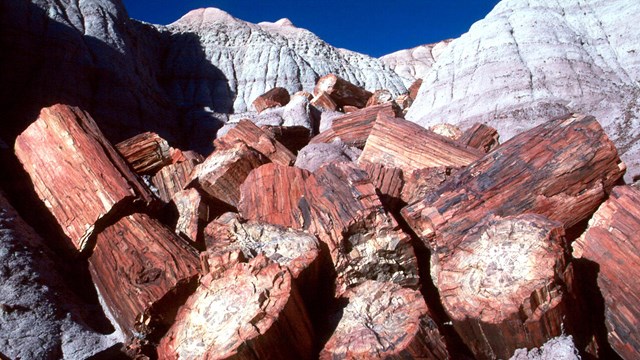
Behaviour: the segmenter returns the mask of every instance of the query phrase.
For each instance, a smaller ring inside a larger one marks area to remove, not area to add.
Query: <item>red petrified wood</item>
[[[419,291],[400,287],[396,284],[369,280],[346,292],[344,296],[349,302],[335,331],[319,355],[321,360],[341,359],[450,359],[445,344],[434,322],[429,315],[427,307]]]
[[[190,182],[188,186],[197,188],[215,200],[234,208],[237,206],[240,196],[240,186],[250,172],[254,169],[270,161],[257,151],[249,147],[243,141],[238,141],[213,152],[202,164],[197,165],[192,173]]]
[[[84,250],[97,222],[104,218],[113,218],[117,212],[138,198],[151,203],[152,195],[138,180],[121,157],[104,137],[91,117],[79,108],[62,105],[55,105],[41,110],[39,118],[33,123],[15,140],[15,153],[32,180],[36,192],[40,198],[59,223],[63,231],[71,240],[77,250]]]
[[[116,149],[131,166],[136,173],[141,174],[152,174],[164,166],[172,163],[172,150],[167,141],[162,138],[157,134],[152,132],[145,132],[121,142],[115,145]]]
[[[242,141],[247,145],[260,153],[272,162],[284,165],[292,165],[295,161],[295,155],[283,145],[275,139],[273,135],[259,128],[252,122],[248,120],[241,120],[236,127],[232,128],[228,133],[214,141],[214,146],[217,151],[235,146],[236,141]]]
[[[365,107],[366,103],[372,95],[372,93],[345,80],[333,74],[322,76],[317,82],[314,91],[314,95],[317,95],[323,92],[330,96],[339,107],[344,107],[345,105],[349,105],[361,108]]]
[[[499,146],[499,135],[496,129],[481,123],[476,123],[471,128],[467,129],[457,141],[465,145],[479,149],[486,153],[487,153]]]
[[[550,121],[515,137],[463,170],[425,199],[405,207],[402,211],[403,216],[419,237],[442,257],[457,246],[463,234],[474,226],[489,213],[504,216],[521,214],[527,212],[542,214],[553,220],[560,221],[567,229],[592,214],[624,172],[626,167],[620,160],[615,147],[596,120],[592,116],[574,115],[564,118]]]
[[[437,254],[432,255],[431,271],[434,281],[439,289],[444,308],[451,318],[455,329],[478,359],[507,359],[519,348],[531,348],[541,346],[548,340],[561,334],[563,325],[567,327],[570,318],[567,305],[566,287],[563,280],[567,266],[567,256],[563,225],[536,214],[525,214],[503,218],[491,216],[467,232],[455,248],[449,249],[445,258]]]
[[[307,230],[317,235],[328,247],[338,275],[336,292],[340,294],[349,287],[368,279],[387,280],[408,286],[417,286],[417,262],[408,236],[402,232],[393,218],[386,213],[366,173],[346,163],[325,165],[311,174],[304,170],[268,164],[253,171],[242,186],[242,199],[238,208],[243,218]]]
[[[313,359],[314,334],[307,313],[291,280],[291,276],[288,270],[262,256],[258,256],[247,263],[238,263],[221,274],[210,274],[205,276],[196,292],[178,312],[176,321],[157,347],[159,359]]]
[[[89,261],[93,281],[119,326],[129,338],[154,337],[171,325],[176,308],[195,287],[198,272],[199,262],[196,252],[184,241],[156,221],[143,214],[133,214],[122,219],[99,234],[95,247]]]
[[[390,167],[400,168],[407,174],[415,170],[442,166],[453,167],[466,166],[482,157],[483,153],[476,149],[464,146],[452,140],[436,134],[416,124],[403,119],[395,118],[384,113],[379,113],[359,160],[359,164],[375,163]]]
[[[379,114],[383,114],[390,117],[395,117],[399,110],[394,103],[390,102],[385,104],[368,107],[339,117],[334,119],[331,128],[321,133],[312,139],[309,143],[319,143],[321,142],[328,143],[338,138],[343,142],[351,146],[362,148],[366,142]]]
[[[254,100],[252,104],[258,113],[260,113],[264,110],[270,108],[282,106],[286,105],[290,100],[290,95],[288,91],[284,88],[280,87],[276,87],[259,96]]]
[[[196,189],[189,189],[180,191],[173,195],[172,200],[176,207],[179,215],[177,220],[175,233],[194,243],[198,241],[198,235],[201,224],[206,224],[209,219],[209,207],[201,197]]]
[[[613,350],[625,359],[640,359],[640,336],[638,332],[640,321],[640,266],[640,238],[638,234],[640,227],[640,189],[630,186],[620,186],[613,189],[609,198],[598,210],[589,222],[589,227],[584,235],[574,243],[574,257],[584,257],[599,264],[598,284],[605,303],[605,321],[608,332],[608,338]]]

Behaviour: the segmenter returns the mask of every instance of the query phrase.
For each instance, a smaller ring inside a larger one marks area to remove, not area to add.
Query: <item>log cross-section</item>
[[[290,273],[284,268],[267,260],[264,256],[259,256],[246,263],[238,263],[220,275],[210,274],[204,277],[197,291],[178,312],[176,321],[161,342],[158,348],[159,359],[313,359],[314,336],[308,315],[292,282]]]
[[[525,214],[517,216],[502,218],[491,216],[470,230],[456,248],[446,257],[432,256],[431,273],[439,289],[444,308],[451,318],[456,331],[478,359],[505,359],[510,357],[516,349],[539,347],[548,340],[562,333],[562,326],[568,326],[570,321],[564,277],[567,266],[567,254],[562,224],[535,214]]]
[[[29,175],[34,185],[35,191],[55,218],[76,249],[80,251],[84,250],[97,222],[104,218],[117,216],[118,208],[122,209],[139,198],[148,203],[152,201],[152,195],[131,171],[126,163],[104,137],[89,114],[77,108],[64,105],[56,105],[42,109],[38,119],[16,138],[15,147],[16,155]]]
[[[195,287],[199,266],[197,253],[188,244],[158,222],[143,214],[134,214],[121,219],[98,234],[96,246],[89,260],[89,268],[99,293],[114,316],[117,324],[130,339],[157,336],[171,325],[176,308]]]
[[[401,287],[397,284],[369,280],[348,291],[344,296],[349,302],[335,331],[320,354],[320,360],[343,359],[450,359],[445,343],[428,311],[427,305],[418,291]]]

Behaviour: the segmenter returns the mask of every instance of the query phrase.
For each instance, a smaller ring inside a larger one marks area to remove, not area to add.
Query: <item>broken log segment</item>
[[[411,100],[415,100],[417,97],[420,88],[423,82],[423,79],[419,78],[412,83],[408,89],[408,94]]]
[[[93,233],[96,222],[117,216],[118,211],[139,199],[149,204],[154,199],[149,191],[138,179],[118,153],[104,137],[89,114],[77,108],[64,105],[56,105],[42,109],[38,119],[16,138],[15,153],[33,182],[36,192],[60,225],[62,230],[70,239],[74,248],[82,252],[86,248],[88,239]]]
[[[369,107],[343,115],[334,119],[330,129],[323,132],[311,139],[310,143],[329,143],[338,138],[347,145],[362,148],[366,142],[379,114],[383,114],[390,117],[394,117],[398,114],[399,109],[395,103],[391,102],[383,104]]]
[[[231,129],[223,136],[214,140],[214,146],[216,150],[220,150],[232,148],[236,142],[241,141],[267,158],[272,162],[284,165],[292,165],[297,157],[282,144],[276,140],[271,134],[266,132],[257,126],[252,122],[248,120],[241,120],[235,127]]]
[[[118,327],[130,338],[153,338],[159,335],[171,325],[176,309],[195,288],[199,271],[199,261],[196,251],[185,242],[155,220],[143,214],[134,214],[125,217],[98,234],[95,248],[89,260],[89,268],[94,282],[99,293],[115,318]]]
[[[429,127],[428,130],[439,135],[447,138],[454,141],[458,141],[459,138],[462,137],[463,133],[458,127],[452,124],[446,123],[439,123]]]
[[[417,262],[409,238],[390,215],[386,213],[367,174],[363,171],[346,163],[324,165],[313,174],[301,169],[289,168],[273,164],[264,165],[251,173],[241,187],[242,196],[239,207],[240,214],[243,218],[310,231],[328,246],[330,254],[338,275],[336,293],[340,294],[349,287],[368,279],[395,282],[405,286],[414,287],[418,284]]]
[[[194,187],[198,189],[215,200],[232,207],[236,209],[240,196],[240,186],[252,170],[270,161],[257,151],[249,147],[243,141],[238,141],[221,149],[215,151],[205,159],[203,163],[196,166],[192,173],[188,187]]]
[[[325,92],[321,91],[314,96],[310,103],[312,105],[317,108],[325,110],[334,111],[338,111],[338,106],[332,98]]]
[[[291,276],[288,270],[262,256],[258,256],[247,263],[238,263],[217,277],[210,273],[201,280],[201,284],[196,292],[179,311],[175,322],[158,346],[158,359],[314,359],[314,335],[307,313],[291,280]]]
[[[609,198],[596,212],[591,219],[587,231],[573,244],[575,257],[582,257],[595,262],[600,266],[597,282],[605,302],[605,322],[611,347],[624,359],[640,359],[640,337],[638,333],[638,324],[640,324],[640,270],[640,239],[637,232],[640,227],[640,189],[630,186],[613,187]]]
[[[464,233],[473,227],[489,213],[504,216],[515,215],[528,212],[544,215],[552,220],[560,221],[566,229],[583,220],[594,212],[613,186],[624,175],[625,165],[620,160],[616,149],[596,120],[592,116],[574,115],[550,121],[515,137],[460,172],[423,200],[409,205],[402,210],[403,217],[425,244],[442,257],[456,248]]]
[[[359,108],[365,107],[367,102],[372,95],[372,93],[341,78],[334,74],[329,74],[322,77],[317,81],[313,93],[316,96],[323,92],[327,94],[339,107],[343,107],[346,105],[350,105]]]
[[[257,97],[252,103],[253,106],[258,113],[260,113],[264,110],[270,108],[283,106],[290,102],[290,95],[287,89],[280,87],[276,87]]]
[[[402,206],[401,195],[404,184],[404,177],[401,169],[391,167],[386,167],[380,164],[368,163],[360,166],[361,169],[368,173],[372,183],[378,191],[381,203],[384,205],[385,209],[395,212]]]
[[[191,174],[196,165],[201,162],[196,159],[186,159],[186,160],[171,164],[164,167],[151,178],[151,182],[157,190],[157,194],[164,203],[169,203],[174,195],[185,187],[191,176]]]
[[[415,170],[440,166],[457,167],[466,166],[485,155],[476,149],[464,146],[440,135],[434,133],[416,124],[406,120],[392,117],[385,113],[379,113],[359,160],[359,164],[375,163],[390,167],[400,168],[407,174]]]
[[[469,231],[447,257],[432,256],[431,270],[434,281],[439,289],[444,309],[449,315],[457,332],[478,359],[508,359],[516,349],[539,347],[551,338],[561,335],[570,318],[568,312],[566,290],[563,280],[567,266],[567,254],[562,224],[536,214],[525,214],[503,218],[490,216]]]
[[[427,306],[419,291],[403,288],[396,284],[369,280],[347,291],[343,296],[350,301],[344,309],[342,317],[335,331],[320,354],[320,359],[450,359],[445,343],[434,322],[429,315]]]
[[[499,146],[499,135],[496,129],[481,123],[476,123],[471,128],[467,129],[457,141],[463,144],[480,150],[487,154],[498,146]]]
[[[224,214],[205,227],[205,241],[208,254],[212,257],[237,250],[241,252],[247,260],[261,254],[284,267],[288,268],[295,280],[306,269],[316,262],[319,255],[319,245],[317,239],[309,233],[279,226],[252,221],[241,221],[237,213],[228,213]],[[219,261],[212,261],[209,272],[216,272],[215,266]]]
[[[176,224],[175,233],[194,244],[199,241],[199,229],[209,221],[209,206],[202,198],[197,190],[194,188],[180,191],[173,195],[172,200],[178,211],[178,219]]]
[[[117,150],[136,173],[141,175],[146,174],[152,174],[164,166],[172,163],[172,150],[167,141],[162,138],[157,134],[152,132],[145,132],[123,141],[115,145]]]

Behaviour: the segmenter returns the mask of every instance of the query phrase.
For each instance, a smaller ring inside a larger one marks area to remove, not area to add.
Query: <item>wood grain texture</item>
[[[441,256],[445,256],[458,245],[464,233],[473,227],[489,213],[503,217],[527,212],[540,214],[562,223],[567,229],[592,214],[624,172],[626,167],[620,160],[615,147],[596,120],[592,116],[574,115],[569,117],[553,120],[515,137],[460,172],[427,197],[404,208],[401,214],[426,245]]]
[[[336,293],[340,294],[349,287],[368,279],[387,280],[414,287],[418,285],[417,263],[409,237],[401,231],[397,223],[384,209],[368,176],[364,171],[346,163],[337,163],[324,166],[312,174],[300,169],[288,168],[273,164],[263,166],[252,172],[241,187],[242,197],[239,207],[239,212],[243,218],[306,230],[316,235],[327,245],[338,275]]]
[[[248,147],[243,141],[238,141],[215,151],[205,159],[203,163],[196,166],[191,175],[191,180],[187,186],[196,188],[213,199],[234,208],[237,206],[240,198],[240,186],[252,170],[270,161],[254,149]]]
[[[114,316],[117,324],[129,338],[155,337],[172,323],[175,310],[186,293],[193,290],[199,271],[199,263],[196,251],[185,242],[155,220],[143,214],[135,214],[125,217],[98,234],[96,246],[89,260],[89,267],[94,282],[106,305]]]
[[[465,145],[481,150],[486,153],[488,153],[500,145],[499,142],[499,135],[496,129],[484,124],[476,123],[471,128],[467,129],[457,141]]]
[[[309,103],[317,108],[332,111],[338,111],[338,106],[332,98],[324,91],[320,91],[319,93],[315,94],[314,98]]]
[[[341,319],[335,331],[318,357],[323,360],[340,359],[450,359],[444,341],[431,317],[420,292],[402,287],[396,284],[369,280],[346,292],[344,296],[349,302],[343,311]]]
[[[624,359],[633,359],[640,358],[640,337],[638,333],[638,324],[640,324],[640,270],[640,238],[638,234],[640,227],[640,189],[630,186],[614,187],[608,200],[599,208],[590,221],[587,231],[573,244],[574,256],[589,259],[599,264],[599,272],[597,282],[605,302],[605,319],[609,342],[614,350]]]
[[[319,142],[329,143],[339,138],[343,142],[348,145],[360,148],[363,148],[371,132],[378,115],[383,114],[393,118],[400,111],[396,104],[390,102],[385,104],[373,106],[358,110],[333,119],[331,128],[322,132],[310,140],[310,143],[321,143]]]
[[[246,263],[239,263],[216,277],[212,273],[203,278],[197,291],[178,312],[177,320],[162,340],[158,348],[159,359],[313,359],[313,331],[306,312],[295,289],[292,285],[290,273],[284,268],[269,261],[264,256],[259,256]]]
[[[446,257],[432,255],[431,268],[432,277],[439,290],[444,308],[450,317],[457,332],[478,359],[505,359],[510,357],[516,349],[539,347],[551,338],[561,335],[569,319],[567,290],[564,281],[568,260],[563,225],[536,214],[525,214],[503,218],[490,216],[468,231],[460,242]]]
[[[372,95],[372,93],[351,83],[344,79],[334,74],[328,74],[317,80],[316,85],[313,92],[316,96],[324,91],[340,108],[349,105],[361,108],[365,107],[368,100]]]
[[[294,154],[282,144],[276,140],[274,136],[258,127],[252,122],[248,120],[241,120],[235,127],[231,129],[223,136],[214,140],[214,147],[218,150],[232,148],[237,141],[241,141],[261,154],[272,162],[284,165],[292,165],[296,158]]]
[[[466,166],[481,158],[483,154],[476,149],[467,147],[442,136],[436,134],[416,124],[403,119],[395,118],[385,113],[379,113],[359,160],[359,164],[375,163],[390,167],[400,168],[406,173],[420,169],[443,166],[454,167]]]
[[[118,208],[125,208],[137,199],[150,203],[153,196],[131,171],[126,163],[104,137],[89,114],[77,108],[64,105],[55,105],[42,110],[37,120],[15,139],[15,153],[29,175],[36,192],[60,225],[63,231],[70,239],[73,247],[80,251],[84,250],[97,222],[104,219],[117,217]]]
[[[162,138],[157,134],[152,132],[144,132],[121,142],[115,145],[117,150],[131,167],[137,174],[152,174],[164,166],[172,163],[172,150],[167,141]]]
[[[161,200],[166,203],[169,203],[174,195],[183,189],[191,178],[191,174],[198,163],[202,162],[195,159],[186,159],[182,161],[167,165],[160,169],[151,179],[153,186],[157,189],[157,193]]]

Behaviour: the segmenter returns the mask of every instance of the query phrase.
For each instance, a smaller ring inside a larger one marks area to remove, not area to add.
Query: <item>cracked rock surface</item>
[[[90,328],[83,319],[88,314],[80,308],[79,302],[68,290],[53,260],[54,256],[44,244],[44,240],[33,231],[19,216],[0,192],[0,358],[21,359],[84,359],[112,346],[119,340],[115,336],[103,335]]]

